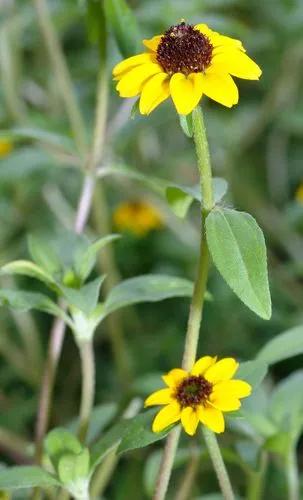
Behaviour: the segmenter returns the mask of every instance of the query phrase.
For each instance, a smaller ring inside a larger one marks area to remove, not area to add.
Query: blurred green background
[[[303,155],[303,4],[301,0],[186,0],[141,0],[128,2],[137,20],[142,39],[160,33],[182,18],[191,23],[205,22],[218,31],[242,40],[250,56],[261,66],[263,73],[260,82],[239,81],[240,104],[230,110],[204,98],[202,102],[208,131],[214,174],[228,180],[230,191],[223,204],[252,213],[264,231],[268,250],[269,272],[274,316],[267,322],[259,319],[242,304],[212,268],[209,286],[213,299],[207,303],[199,348],[199,354],[231,355],[244,360],[252,359],[262,345],[276,334],[303,322],[303,194],[300,185],[303,181],[302,159]],[[70,127],[63,109],[58,87],[38,25],[34,5],[28,0],[5,0],[0,8],[0,116],[1,138],[13,141],[12,151],[3,152],[0,161],[0,265],[17,258],[28,258],[26,238],[29,233],[47,233],[50,239],[56,231],[71,227],[82,179],[78,159],[73,151]],[[149,384],[148,374],[157,374],[178,365],[181,358],[189,304],[188,299],[170,299],[161,303],[144,305],[122,311],[119,317],[125,337],[134,383],[126,393],[115,365],[105,323],[96,336],[95,348],[97,363],[97,403],[114,400],[123,403],[131,394],[144,393],[144,383]],[[9,464],[24,460],[20,443],[32,439],[39,390],[51,322],[51,317],[37,313],[17,315],[1,308],[0,325],[0,452],[2,461]],[[161,215],[163,226],[139,235],[125,230],[121,239],[113,246],[118,272],[122,279],[148,273],[165,273],[193,279],[195,274],[199,231],[198,207],[193,205],[186,219],[177,218],[161,198],[142,183],[124,176],[110,175],[102,179],[109,212],[109,220],[115,231],[114,212],[121,203],[144,201],[153,206]],[[144,174],[187,185],[197,183],[194,152],[191,142],[182,132],[170,101],[160,106],[150,117],[130,116],[133,101],[120,100],[111,81],[105,153],[101,167],[129,167]],[[97,46],[88,37],[86,7],[84,0],[50,0],[48,4],[71,72],[73,84],[84,116],[87,140],[91,138],[94,115],[99,58]],[[65,342],[55,389],[52,426],[67,422],[77,414],[80,386],[80,371],[77,350],[69,334]],[[117,473],[118,481],[111,484],[107,499],[144,498],[141,459],[148,454],[147,450],[122,460]],[[275,365],[271,373],[274,380],[280,380],[302,365],[302,355]],[[104,215],[100,210],[97,192],[89,227],[89,235],[99,235]],[[108,37],[108,65],[110,70],[122,57],[109,28]],[[37,130],[58,134],[66,139],[64,145],[50,145],[37,135]],[[30,290],[40,289],[36,281],[22,278],[17,283]],[[214,491],[215,479],[208,473],[208,491]],[[2,277],[1,286],[16,286],[15,281]],[[286,498],[283,491],[272,498]],[[8,444],[6,430],[13,432]]]

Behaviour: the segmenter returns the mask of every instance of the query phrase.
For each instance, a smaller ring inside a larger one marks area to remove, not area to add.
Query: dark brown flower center
[[[177,400],[183,408],[188,406],[195,407],[196,405],[203,404],[207,399],[212,391],[212,384],[206,380],[203,376],[190,376],[182,381],[177,388],[175,396]]]
[[[212,54],[213,47],[209,39],[198,30],[191,25],[183,23],[169,28],[162,37],[157,50],[157,60],[167,74],[171,74],[180,72],[186,75],[191,73],[202,72],[211,64]]]

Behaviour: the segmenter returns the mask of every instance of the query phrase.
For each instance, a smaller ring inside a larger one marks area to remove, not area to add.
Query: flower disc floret
[[[212,384],[206,380],[203,376],[199,375],[200,376],[191,376],[183,380],[177,387],[175,396],[177,401],[179,402],[182,408],[188,406],[195,407],[199,404],[203,404],[207,399],[211,393],[212,389]]]
[[[162,37],[157,49],[157,54],[156,58],[167,74],[171,75],[180,72],[186,75],[193,73],[204,72],[206,68],[210,65],[213,47],[208,37],[204,35],[198,30],[191,25],[183,23],[169,28]]]

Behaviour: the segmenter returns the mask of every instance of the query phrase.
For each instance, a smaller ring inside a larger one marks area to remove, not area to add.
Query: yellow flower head
[[[13,149],[13,142],[8,139],[0,138],[0,158],[9,155]]]
[[[114,78],[118,80],[117,89],[121,97],[128,98],[141,95],[139,105],[140,113],[146,115],[152,112],[158,105],[171,96],[178,113],[182,115],[187,115],[197,106],[203,94],[225,106],[231,107],[238,102],[238,90],[232,76],[252,80],[258,80],[261,74],[261,70],[257,64],[247,56],[241,42],[213,31],[206,24],[190,25],[183,22],[171,27],[162,35],[155,36],[151,39],[142,41],[149,51],[128,58],[116,65],[113,71]]]
[[[116,209],[113,215],[114,223],[118,230],[123,231],[129,231],[139,237],[143,237],[151,231],[162,227],[162,219],[161,215],[155,207],[143,201],[130,201],[132,202],[121,203]]]
[[[295,198],[298,203],[303,205],[303,182],[302,182],[297,189],[295,194]]]
[[[231,380],[240,365],[232,358],[224,358],[218,362],[216,357],[205,356],[199,359],[194,365],[190,373],[182,369],[174,369],[162,377],[168,388],[160,389],[149,396],[145,402],[145,406],[160,405],[165,405],[156,416],[151,429],[155,432],[160,432],[172,424],[180,420],[187,434],[194,435],[200,422],[216,433],[223,433],[225,426],[223,412],[235,411],[239,409],[241,405],[239,399],[249,396],[251,392],[251,386],[243,380]]]

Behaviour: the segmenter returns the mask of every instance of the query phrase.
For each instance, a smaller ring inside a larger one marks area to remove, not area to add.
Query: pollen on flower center
[[[157,60],[167,74],[171,74],[180,72],[186,75],[197,72],[204,72],[211,62],[213,46],[210,42],[209,38],[190,25],[183,22],[180,24],[169,28],[162,37],[157,50]]]
[[[190,376],[182,381],[177,388],[175,396],[178,401],[183,408],[188,406],[195,407],[196,405],[203,404],[211,393],[212,391],[212,384],[206,380],[203,376]]]

